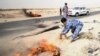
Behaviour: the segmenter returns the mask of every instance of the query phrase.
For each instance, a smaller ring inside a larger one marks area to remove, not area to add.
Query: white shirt
[[[62,9],[63,14],[64,13],[68,13],[68,6],[64,6]]]

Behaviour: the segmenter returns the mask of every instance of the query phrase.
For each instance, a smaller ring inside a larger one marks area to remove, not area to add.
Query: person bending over
[[[63,17],[62,19],[61,17],[61,22],[63,23],[64,27],[63,31],[60,33],[60,39],[62,39],[63,34],[66,38],[67,37],[66,34],[67,33],[68,33],[71,28],[71,32],[73,33],[70,39],[71,39],[71,42],[75,41],[81,30],[83,26],[83,23],[81,21],[74,19],[67,19]]]

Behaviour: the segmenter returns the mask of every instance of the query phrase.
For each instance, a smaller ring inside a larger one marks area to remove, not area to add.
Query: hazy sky
[[[63,6],[66,1],[68,4],[68,6],[87,6],[100,7],[100,0],[0,0],[0,8],[58,8],[62,6],[62,4]]]

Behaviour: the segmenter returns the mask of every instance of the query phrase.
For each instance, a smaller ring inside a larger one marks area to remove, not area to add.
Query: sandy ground
[[[84,26],[81,32],[86,32],[87,34],[74,42],[71,43],[70,40],[70,38],[66,39],[66,38],[61,39],[63,40],[59,40],[59,35],[62,30],[62,27],[58,29],[50,31],[43,33],[33,36],[29,36],[21,38],[11,39],[10,38],[8,39],[4,38],[6,39],[1,39],[0,44],[0,56],[12,56],[17,52],[23,52],[28,48],[34,47],[37,46],[38,43],[37,42],[42,39],[44,39],[48,40],[49,43],[53,44],[59,48],[61,49],[61,56],[100,56],[100,37],[98,37],[99,33],[97,32],[100,32],[100,25],[99,27],[100,22],[99,17],[100,19],[100,14],[96,14],[98,15],[92,15],[94,16],[86,17],[79,20],[82,21],[84,24]],[[91,38],[92,36],[91,34],[89,35],[88,31],[89,33],[88,29],[92,29],[89,31],[92,32],[93,36],[93,38],[91,39],[88,38],[90,37]],[[68,35],[69,37],[71,34],[71,32],[69,32]],[[30,33],[26,33],[28,34],[32,34],[32,32],[28,32]],[[88,37],[86,36],[90,36],[89,37]],[[95,23],[94,21],[95,19]],[[50,23],[51,25],[51,22]],[[90,51],[92,52],[89,52]]]

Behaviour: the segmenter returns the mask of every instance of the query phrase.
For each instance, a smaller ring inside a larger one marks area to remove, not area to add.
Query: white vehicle
[[[89,10],[84,7],[75,7],[71,9],[69,9],[68,14],[69,15],[74,16],[78,17],[77,16],[85,14],[88,15],[89,14]]]

